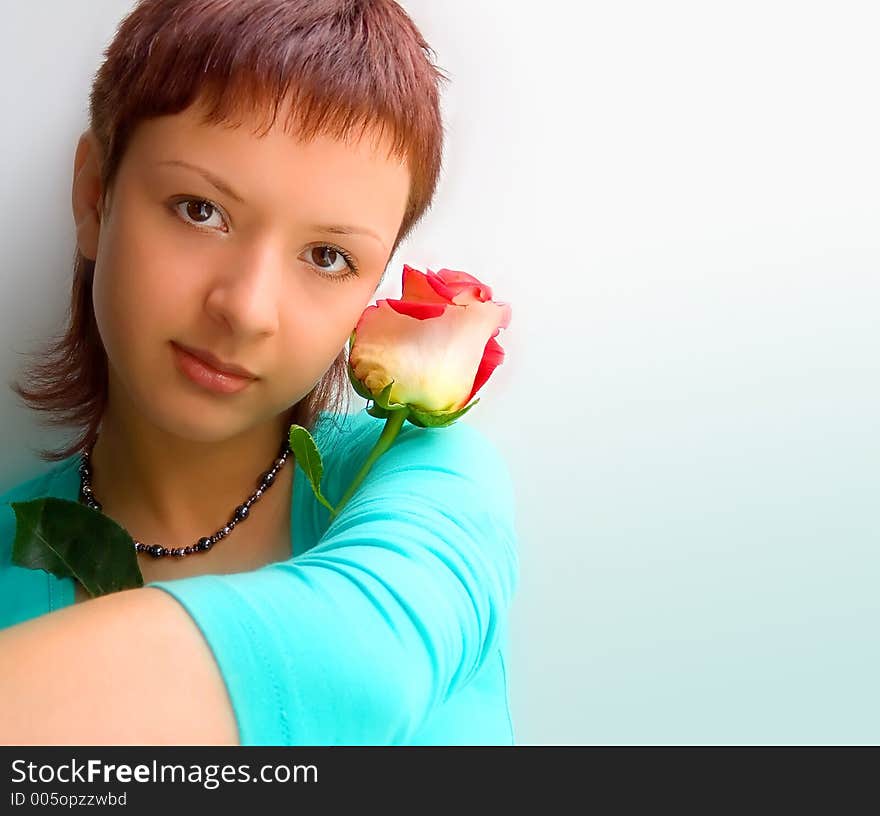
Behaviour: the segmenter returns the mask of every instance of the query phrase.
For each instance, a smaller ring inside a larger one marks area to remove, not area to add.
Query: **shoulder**
[[[393,444],[382,458],[386,460],[411,457],[426,453],[446,459],[475,464],[484,461],[489,468],[506,468],[505,459],[499,447],[487,434],[476,427],[461,419],[444,428],[422,428],[406,421],[401,428]],[[335,415],[323,412],[313,434],[325,460],[331,460],[335,457],[348,458],[362,451],[370,452],[385,427],[386,420],[374,418],[364,409],[354,414]]]
[[[514,487],[506,456],[487,433],[461,419],[446,428],[424,428],[405,422],[390,448],[375,461],[363,482],[362,489],[370,492],[395,493],[410,497],[417,495],[432,495],[439,500],[441,491],[455,491],[458,504],[492,505],[496,511],[513,515]],[[361,468],[374,448],[385,426],[385,420],[374,418],[365,409],[357,414],[345,415],[340,428],[327,428],[316,442],[321,450],[325,472],[340,474],[341,487],[346,487]]]
[[[12,563],[12,550],[16,533],[16,515],[11,503],[28,501],[44,496],[57,495],[58,478],[66,468],[75,466],[73,461],[65,460],[52,466],[43,466],[40,472],[31,475],[5,490],[0,496],[0,630],[20,622],[43,615],[51,609],[44,571],[22,567]]]
[[[22,502],[49,495],[53,495],[53,486],[56,480],[64,471],[75,466],[77,457],[73,456],[52,465],[44,465],[38,473],[29,476],[20,482],[9,487],[0,494],[0,511],[4,520],[9,516],[14,519],[14,512],[10,506],[11,502]]]

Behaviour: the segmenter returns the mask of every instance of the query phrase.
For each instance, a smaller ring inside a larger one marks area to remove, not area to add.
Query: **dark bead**
[[[188,546],[184,548],[184,554],[188,555],[194,552],[194,548],[192,546]]]
[[[213,546],[213,542],[210,538],[204,537],[199,539],[198,543],[195,546],[198,551],[207,551]]]
[[[282,456],[275,460],[275,468],[279,469],[284,466],[286,459]]]
[[[274,480],[276,473],[274,470],[269,470],[262,474],[260,478],[260,487],[264,487],[270,485]]]
[[[249,514],[249,507],[245,504],[239,505],[236,509],[234,518],[239,521],[247,518]]]
[[[264,491],[263,488],[258,488],[253,495],[253,501],[258,501],[261,497],[262,496]]]
[[[163,549],[160,545],[154,545],[149,548],[150,554],[154,557],[158,558],[162,555]]]

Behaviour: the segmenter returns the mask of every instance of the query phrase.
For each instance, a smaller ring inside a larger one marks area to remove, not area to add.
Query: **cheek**
[[[302,302],[292,301],[293,305],[286,313],[285,325],[289,328],[287,332],[292,346],[300,348],[312,348],[317,353],[320,348],[323,357],[329,354],[333,357],[346,344],[372,293],[372,287],[368,284],[362,287],[348,286],[343,282],[339,287],[340,291],[333,296],[323,296],[320,302],[314,302],[310,308],[305,308]]]
[[[163,328],[170,327],[186,300],[185,287],[186,279],[168,258],[163,258],[155,252],[147,252],[135,242],[112,240],[102,244],[96,264],[93,297],[96,322],[108,351],[112,345],[117,352],[135,351],[138,345],[135,340],[169,333]]]
[[[363,296],[353,297],[349,295],[335,298],[325,298],[320,308],[305,308],[294,300],[292,306],[284,311],[279,335],[278,368],[280,378],[302,389],[306,383],[310,387],[319,380],[341,352],[347,348],[348,339],[363,310]]]

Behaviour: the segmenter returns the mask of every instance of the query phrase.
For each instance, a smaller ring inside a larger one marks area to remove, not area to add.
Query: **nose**
[[[243,336],[271,334],[278,330],[279,308],[281,301],[284,270],[280,253],[267,244],[244,249],[227,257],[228,264],[209,278],[209,289],[206,296],[206,309],[214,319],[227,323],[233,331]]]

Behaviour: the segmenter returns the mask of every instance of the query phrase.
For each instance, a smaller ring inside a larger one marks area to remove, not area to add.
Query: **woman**
[[[120,25],[91,91],[90,125],[76,147],[72,199],[78,246],[68,333],[33,370],[34,387],[16,387],[29,404],[83,430],[70,447],[43,455],[58,464],[0,496],[0,734],[6,744],[496,744],[513,742],[505,674],[507,615],[518,577],[512,486],[504,461],[487,439],[462,421],[442,430],[406,426],[332,523],[286,446],[291,422],[312,429],[325,463],[324,493],[334,506],[364,462],[384,424],[366,413],[340,415],[337,402],[347,379],[345,349],[352,328],[380,285],[389,259],[431,204],[440,167],[442,141],[437,70],[415,25],[392,0],[141,1]],[[49,495],[92,504],[136,536],[143,587],[89,599],[77,582],[10,563],[16,522],[9,503]]]

